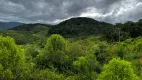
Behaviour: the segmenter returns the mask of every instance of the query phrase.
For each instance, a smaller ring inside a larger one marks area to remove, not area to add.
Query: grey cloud
[[[127,12],[126,12],[123,14],[129,18],[129,21],[133,20],[134,21],[138,21],[136,20],[142,19],[142,3],[137,4],[133,9],[132,9]]]
[[[102,21],[104,21],[112,23],[119,22],[123,22],[129,20],[133,20],[133,21],[137,20],[142,17],[141,15],[142,11],[142,2],[141,0],[0,0],[0,20],[3,21],[12,21],[31,22],[36,22],[49,23],[53,23],[58,20],[62,20],[66,19],[70,17],[75,17],[79,16],[84,13],[88,13],[89,12],[88,8],[94,8],[95,12],[99,13],[100,15],[91,18],[93,18]],[[126,6],[133,3],[135,3],[134,8],[127,10],[127,7]],[[122,8],[126,9],[121,11]],[[113,13],[109,15],[106,15],[110,13]],[[120,13],[122,14],[117,14]],[[138,4],[140,5],[137,5]],[[138,6],[135,6],[136,5]],[[91,14],[90,15],[91,17]]]

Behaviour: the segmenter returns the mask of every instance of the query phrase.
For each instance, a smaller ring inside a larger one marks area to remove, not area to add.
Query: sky
[[[137,21],[140,19],[142,19],[142,0],[0,0],[0,21],[7,22],[13,22],[32,23],[39,23],[56,24],[67,19],[74,17],[87,17],[92,18],[99,21],[102,21],[110,23],[116,23],[130,21]]]

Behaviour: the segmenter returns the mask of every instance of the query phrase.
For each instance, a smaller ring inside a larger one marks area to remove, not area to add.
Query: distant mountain
[[[13,22],[0,22],[0,30],[4,30],[14,27],[24,24],[25,23]]]
[[[9,30],[22,31],[23,31],[26,32],[24,31],[29,32],[35,32],[44,31],[49,29],[50,25],[46,24],[34,23],[36,24],[25,24],[21,25],[8,29]]]

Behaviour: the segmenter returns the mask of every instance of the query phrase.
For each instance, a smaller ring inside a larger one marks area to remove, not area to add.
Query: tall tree
[[[53,35],[52,36],[48,38],[47,43],[44,48],[38,56],[39,57],[38,60],[39,60],[38,63],[39,64],[45,67],[46,68],[52,66],[56,67],[57,69],[62,70],[60,69],[66,66],[64,65],[66,62],[68,58],[68,55],[66,54],[67,50],[67,44],[64,38],[61,36],[57,34],[55,34]]]

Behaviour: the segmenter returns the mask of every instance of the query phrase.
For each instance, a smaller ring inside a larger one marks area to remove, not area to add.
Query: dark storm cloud
[[[135,21],[141,18],[142,18],[142,14],[141,16],[142,10],[142,1],[140,0],[0,0],[0,20],[3,21],[12,21],[29,22],[33,22],[50,23],[54,23],[59,22],[65,19],[72,17],[82,16],[85,17],[90,17],[95,19],[112,23],[118,22],[122,22],[126,21],[131,20]]]

